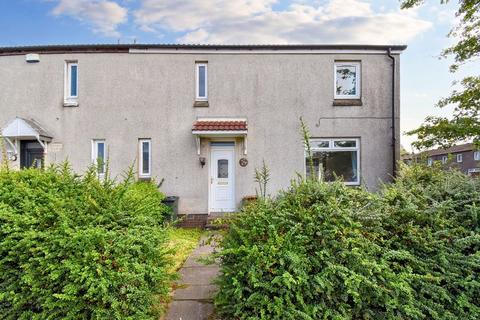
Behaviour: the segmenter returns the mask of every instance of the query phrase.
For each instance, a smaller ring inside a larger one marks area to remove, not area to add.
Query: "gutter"
[[[88,44],[80,45],[76,44],[70,45],[40,45],[32,46],[0,47],[0,56],[19,55],[30,53],[47,54],[86,53],[136,53],[162,51],[167,51],[168,53],[179,52],[188,52],[197,53],[204,51],[211,53],[218,51],[224,52],[229,51],[241,52],[242,51],[265,52],[279,51],[281,53],[288,51],[311,53],[317,51],[353,51],[359,53],[370,51],[380,54],[386,50],[390,49],[397,53],[401,52],[406,49],[406,45],[364,45],[342,44],[301,44],[279,45],[274,44],[254,45],[234,45],[182,44]]]
[[[396,65],[396,60],[392,53],[392,49],[393,48],[389,47],[387,53],[388,57],[392,60],[392,79],[391,83],[392,87],[391,90],[392,94],[391,101],[391,119],[392,123],[391,127],[392,143],[391,141],[392,153],[392,175],[395,179],[397,173],[396,150],[396,137],[395,114],[395,97]]]

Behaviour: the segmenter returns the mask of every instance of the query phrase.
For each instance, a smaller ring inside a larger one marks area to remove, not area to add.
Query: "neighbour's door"
[[[235,176],[234,167],[234,145],[214,146],[212,145],[211,149],[210,174],[210,212],[231,212],[235,211],[235,185],[234,181]]]
[[[41,168],[44,157],[44,152],[43,148],[38,141],[32,140],[20,140],[20,168],[28,168],[32,167]]]

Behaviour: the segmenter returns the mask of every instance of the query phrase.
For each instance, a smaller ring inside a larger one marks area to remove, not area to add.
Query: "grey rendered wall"
[[[53,134],[56,147],[51,149],[48,155],[49,162],[57,162],[68,158],[75,170],[81,172],[91,163],[91,139],[106,138],[113,175],[118,175],[136,160],[139,138],[152,138],[153,173],[158,179],[165,178],[162,190],[167,194],[180,196],[180,211],[184,213],[205,213],[208,209],[208,163],[203,169],[199,163],[191,127],[197,117],[248,117],[248,167],[240,167],[237,162],[242,156],[242,141],[237,138],[236,195],[238,203],[243,196],[255,194],[254,171],[264,160],[271,169],[270,194],[287,187],[295,172],[304,172],[304,153],[299,130],[299,116],[304,118],[314,137],[359,137],[361,141],[361,180],[367,187],[375,189],[381,181],[390,181],[392,170],[391,138],[391,62],[385,54],[162,54],[88,54],[43,54],[38,64],[27,64],[23,56],[0,56],[0,127],[4,126],[16,116],[35,119]],[[334,87],[333,65],[335,60],[360,60],[362,64],[362,107],[332,107]],[[79,107],[63,107],[64,66],[65,60],[79,60]],[[194,108],[194,64],[196,60],[208,61],[210,108]],[[208,157],[209,143],[204,140],[201,147],[202,156]],[[399,77],[397,77],[396,105],[399,106]],[[397,152],[399,137],[399,114],[397,109]]]

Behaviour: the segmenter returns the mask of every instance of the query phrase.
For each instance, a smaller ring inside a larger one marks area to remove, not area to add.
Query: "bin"
[[[178,205],[179,197],[177,196],[167,196],[162,202],[167,205],[171,209],[171,213],[170,217],[172,221],[175,221],[177,219],[178,211]]]

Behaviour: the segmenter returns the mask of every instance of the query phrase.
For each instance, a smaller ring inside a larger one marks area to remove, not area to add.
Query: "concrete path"
[[[179,271],[180,279],[177,283],[177,288],[174,292],[173,299],[168,308],[165,320],[205,320],[210,318],[213,314],[213,307],[212,298],[216,290],[216,286],[211,283],[217,277],[219,270],[218,264],[210,265],[206,265],[197,259],[205,258],[215,251],[214,246],[206,243],[207,237],[201,239],[199,245],[192,253]]]

